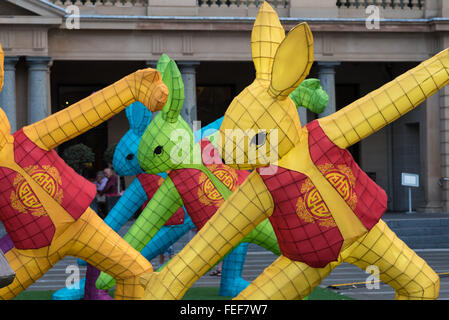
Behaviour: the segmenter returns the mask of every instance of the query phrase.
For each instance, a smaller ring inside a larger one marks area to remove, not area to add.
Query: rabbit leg
[[[63,255],[56,253],[49,257],[45,256],[33,256],[33,250],[26,250],[26,252],[12,247],[5,255],[11,267],[16,275],[14,281],[9,285],[0,289],[0,300],[10,300],[26,289],[45,274],[49,269],[61,259]]]
[[[369,266],[375,266],[379,268],[379,274],[380,280],[395,289],[396,293],[396,299],[418,299],[426,300],[437,299],[439,294],[439,277],[430,266],[401,240],[396,235],[381,219],[368,233],[347,249],[341,254],[343,261],[357,266],[364,270]]]
[[[293,261],[282,255],[268,267],[244,290],[234,299],[241,300],[295,300],[304,298],[317,286],[321,283],[321,281],[341,262],[333,262],[328,264],[322,268],[313,268],[302,262]]]
[[[242,273],[244,266],[245,260],[247,253],[248,243],[242,243],[227,255],[223,261],[221,278],[219,294],[222,296],[235,296],[249,285],[249,282],[242,278]]]
[[[124,240],[101,220],[95,212],[88,208],[86,213],[80,219],[84,220],[85,226],[79,234],[71,241],[67,254],[81,258],[100,270],[108,273],[116,279],[117,283],[117,287],[115,295],[115,299],[139,299],[143,294],[143,289],[139,283],[139,278],[142,273],[153,271],[151,264],[137,251],[133,248]]]

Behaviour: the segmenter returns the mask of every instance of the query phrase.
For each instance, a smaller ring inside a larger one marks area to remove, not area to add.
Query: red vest
[[[269,219],[274,228],[282,254],[292,260],[304,262],[310,266],[320,268],[332,261],[337,261],[343,242],[343,238],[326,204],[325,195],[321,195],[307,176],[302,173],[279,167],[275,175],[261,175],[274,200],[275,206],[273,214]],[[313,121],[306,126],[309,134],[308,139],[310,156],[315,165],[345,201],[366,228],[369,231],[379,220],[385,211],[387,204],[387,197],[385,192],[363,172],[346,149],[341,149],[329,139],[319,125],[319,121]]]
[[[222,196],[215,187],[207,176],[201,170],[188,168],[189,169],[181,169],[171,170],[168,174],[174,183],[182,199],[187,212],[199,231],[204,225],[215,213],[224,201]],[[235,170],[223,164],[216,150],[207,138],[201,140],[202,160],[206,167],[231,191],[235,190],[246,178],[249,174],[249,171]]]
[[[144,173],[137,175],[137,178],[141,184],[146,194],[148,199],[142,206],[142,210],[144,209],[155,193],[164,180],[164,178],[155,174],[151,174]],[[165,226],[170,226],[183,224],[185,215],[184,209],[181,206],[176,213],[171,216],[169,220],[165,224]]]
[[[27,137],[22,129],[13,134],[14,142],[14,159],[17,164],[26,171],[31,178],[35,181],[76,220],[84,213],[96,195],[96,186],[79,175],[60,158],[54,150],[48,151],[41,149]],[[8,168],[0,167],[0,218],[17,249],[36,249],[50,245],[54,235],[55,227],[47,213],[45,207],[31,189],[22,175]]]

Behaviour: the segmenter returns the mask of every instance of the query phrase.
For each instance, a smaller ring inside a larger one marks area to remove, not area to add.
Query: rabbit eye
[[[251,145],[255,144],[257,146],[262,146],[266,141],[266,132],[262,132],[258,133],[251,139],[250,144]]]
[[[134,158],[134,154],[131,153],[127,155],[126,158],[128,160],[132,160]]]
[[[158,155],[162,153],[163,151],[163,147],[159,145],[160,146],[157,146],[154,150],[154,154]]]

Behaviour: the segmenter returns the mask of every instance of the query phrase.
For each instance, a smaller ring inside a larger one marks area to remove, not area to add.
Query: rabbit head
[[[126,109],[126,114],[129,124],[130,129],[126,133],[120,140],[115,149],[113,157],[113,166],[116,173],[122,176],[130,176],[142,173],[143,171],[139,165],[137,157],[137,153],[141,138],[146,128],[150,122],[152,113],[142,104],[139,102],[135,102]]]
[[[193,147],[193,134],[190,127],[180,114],[184,101],[184,87],[181,74],[175,62],[170,59],[166,65],[162,77],[163,81],[167,86],[169,90],[169,95],[166,103],[161,112],[158,113],[147,127],[142,137],[138,151],[138,159],[140,167],[146,172],[154,174],[181,167],[183,163],[190,163]]]
[[[261,7],[253,27],[251,38],[252,57],[256,71],[256,77],[253,83],[244,89],[231,103],[225,114],[220,130],[221,136],[221,152],[226,164],[239,169],[251,169],[265,165],[269,162],[273,162],[273,151],[279,159],[299,143],[301,132],[301,126],[295,104],[288,95],[307,77],[313,62],[313,39],[311,31],[306,23],[302,23],[293,28],[286,36],[283,28],[276,13],[268,3],[264,2]],[[270,150],[266,153],[257,151],[262,147],[270,146]]]

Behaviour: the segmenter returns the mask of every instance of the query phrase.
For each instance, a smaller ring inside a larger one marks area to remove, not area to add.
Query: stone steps
[[[413,249],[447,248],[449,248],[449,215],[445,214],[436,214],[428,216],[424,214],[386,214],[383,219],[388,225],[407,245]]]

